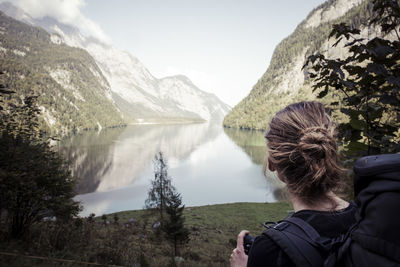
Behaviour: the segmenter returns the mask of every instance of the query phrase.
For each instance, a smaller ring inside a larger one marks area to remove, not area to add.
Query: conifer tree
[[[37,96],[27,96],[22,99],[22,104],[14,104],[11,100],[12,91],[6,90],[4,86],[0,86],[0,164],[0,213],[5,213],[11,236],[22,237],[29,229],[32,224],[40,221],[45,217],[54,217],[58,219],[67,219],[78,214],[80,209],[79,204],[73,200],[75,183],[64,161],[50,147],[49,140],[44,137],[39,129],[38,116],[40,112],[36,103]]]
[[[179,193],[174,192],[166,202],[166,208],[167,218],[162,226],[162,230],[165,232],[166,239],[172,243],[174,247],[174,255],[177,256],[180,254],[178,249],[180,244],[186,244],[189,240],[189,232],[187,228],[185,228],[184,223],[185,220],[183,214],[184,209],[185,205],[182,205],[182,201],[181,197]]]
[[[171,180],[168,174],[168,165],[166,160],[162,152],[158,152],[155,156],[153,161],[154,167],[154,179],[151,183],[151,187],[148,192],[148,197],[145,202],[145,208],[153,210],[159,212],[160,220],[163,221],[166,207],[166,203],[171,197],[175,192],[175,187],[171,184]]]

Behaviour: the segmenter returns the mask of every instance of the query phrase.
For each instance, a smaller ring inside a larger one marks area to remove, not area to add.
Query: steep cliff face
[[[85,49],[94,57],[110,84],[114,99],[119,107],[128,116],[134,120],[139,121],[151,119],[186,118],[197,120],[216,121],[221,122],[231,108],[220,100],[214,95],[204,92],[197,87],[186,77],[181,76],[167,77],[160,79],[155,78],[143,64],[138,59],[127,52],[119,50],[111,46],[106,45],[94,40],[88,40],[81,46]],[[212,106],[207,103],[211,102],[216,104]]]
[[[306,72],[302,67],[307,56],[319,51],[328,57],[343,57],[347,55],[347,50],[343,47],[345,43],[341,43],[335,48],[331,48],[333,41],[328,39],[332,24],[344,22],[358,27],[369,15],[371,11],[371,7],[370,0],[330,0],[313,10],[303,22],[299,24],[295,31],[281,42],[276,48],[274,52],[269,66],[267,70],[253,88],[247,97],[234,107],[230,113],[224,118],[224,126],[228,127],[265,130],[270,119],[277,111],[287,105],[298,101],[315,99],[315,95],[312,93],[310,81],[308,80]],[[361,32],[364,36],[371,37],[377,33],[374,29],[365,29]]]
[[[119,125],[123,123],[122,115],[112,100],[110,86],[92,57],[85,50],[52,43],[51,35],[39,28],[33,27],[15,20],[0,12],[0,69],[5,73],[6,83],[8,87],[16,92],[10,101],[22,102],[25,95],[39,95],[38,103],[42,112],[42,127],[53,134],[61,135],[71,131],[79,131],[85,129],[100,129],[106,127]]]
[[[96,42],[90,42],[84,47],[96,60],[110,83],[114,98],[118,106],[129,116],[135,120],[140,120],[178,118],[187,118],[196,120],[217,121],[222,122],[223,118],[231,108],[214,95],[207,93],[201,90],[190,81],[190,79],[181,75],[159,79],[155,78],[143,64],[135,57],[124,51]]]
[[[332,1],[328,1],[323,5],[312,12],[310,14],[306,20],[304,26],[306,28],[318,27],[320,25],[332,21],[341,17],[347,13],[351,9],[361,4],[365,0],[338,0],[334,1],[330,0]]]
[[[166,77],[159,80],[159,97],[164,101],[166,106],[170,109],[170,112],[190,116],[190,113],[199,115],[199,116],[207,121],[222,122],[225,115],[229,112],[230,108],[229,106],[221,101],[213,94],[204,92],[194,85],[186,76],[180,75]]]
[[[76,28],[63,24],[52,18],[47,17],[40,19],[32,18],[22,10],[9,3],[1,3],[0,9],[16,19],[42,28],[51,34],[51,42],[59,45],[64,44],[86,50],[93,58],[108,82],[115,105],[124,113],[126,121],[141,122],[148,120],[155,121],[172,119],[201,120],[221,122],[231,108],[213,95],[205,92],[196,87],[188,78],[180,79],[181,76],[158,79],[152,75],[148,69],[135,57],[129,53],[121,50],[92,38],[83,36]],[[212,107],[209,103],[213,103]]]

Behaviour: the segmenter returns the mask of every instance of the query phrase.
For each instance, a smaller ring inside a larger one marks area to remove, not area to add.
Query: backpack
[[[308,222],[296,217],[289,217],[277,223],[266,223],[267,230],[262,233],[275,241],[294,263],[300,267],[315,267],[324,266],[328,267],[341,266],[355,267],[362,266],[400,266],[400,154],[388,154],[384,155],[363,157],[355,162],[354,169],[355,176],[354,180],[355,202],[357,207],[356,216],[356,222],[346,233],[334,239],[321,236]]]

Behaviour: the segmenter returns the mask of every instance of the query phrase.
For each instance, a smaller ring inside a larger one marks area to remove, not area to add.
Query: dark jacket
[[[307,222],[322,236],[332,238],[345,234],[348,230],[356,221],[355,217],[356,207],[354,203],[351,203],[348,207],[340,211],[328,212],[324,211],[302,210],[293,214],[292,216],[300,218]],[[283,251],[272,239],[265,235],[259,235],[255,240],[249,253],[248,265],[249,267],[260,266],[266,266],[273,267],[277,266],[291,267],[295,265]]]

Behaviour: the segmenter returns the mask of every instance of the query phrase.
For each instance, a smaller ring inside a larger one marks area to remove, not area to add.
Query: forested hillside
[[[331,57],[341,57],[347,53],[340,45],[337,49],[331,49],[332,42],[327,40],[333,24],[344,22],[352,26],[363,28],[367,18],[371,15],[372,9],[372,5],[370,0],[329,0],[312,11],[309,15],[303,22],[299,24],[295,31],[281,42],[276,48],[271,59],[270,65],[265,73],[254,86],[249,95],[233,108],[231,112],[224,118],[224,126],[233,128],[254,129],[265,130],[272,115],[288,104],[303,100],[310,100],[315,98],[315,94],[312,93],[311,84],[307,77],[307,73],[302,68],[308,55],[315,54],[318,50]],[[373,29],[366,29],[364,35],[374,35]]]
[[[39,28],[33,27],[15,20],[0,12],[0,70],[4,73],[3,77],[6,87],[16,92],[10,99],[10,103],[22,103],[25,97],[31,95],[38,95],[38,102],[42,115],[41,128],[54,135],[58,135],[68,132],[86,129],[99,129],[123,124],[122,115],[112,102],[110,87],[92,57],[84,50],[54,43],[54,41],[47,32]]]
[[[182,75],[176,75],[157,79],[138,58],[109,44],[104,43],[90,36],[86,36],[76,27],[62,23],[53,17],[33,18],[22,8],[14,6],[11,2],[2,2],[0,6],[0,10],[12,18],[32,26],[40,27],[50,34],[50,38],[54,43],[82,49],[88,52],[93,58],[107,82],[111,92],[111,96],[116,106],[123,113],[125,122],[141,123],[145,122],[158,123],[211,121],[220,124],[231,107],[221,101],[217,96],[203,91],[194,84],[189,78]]]

